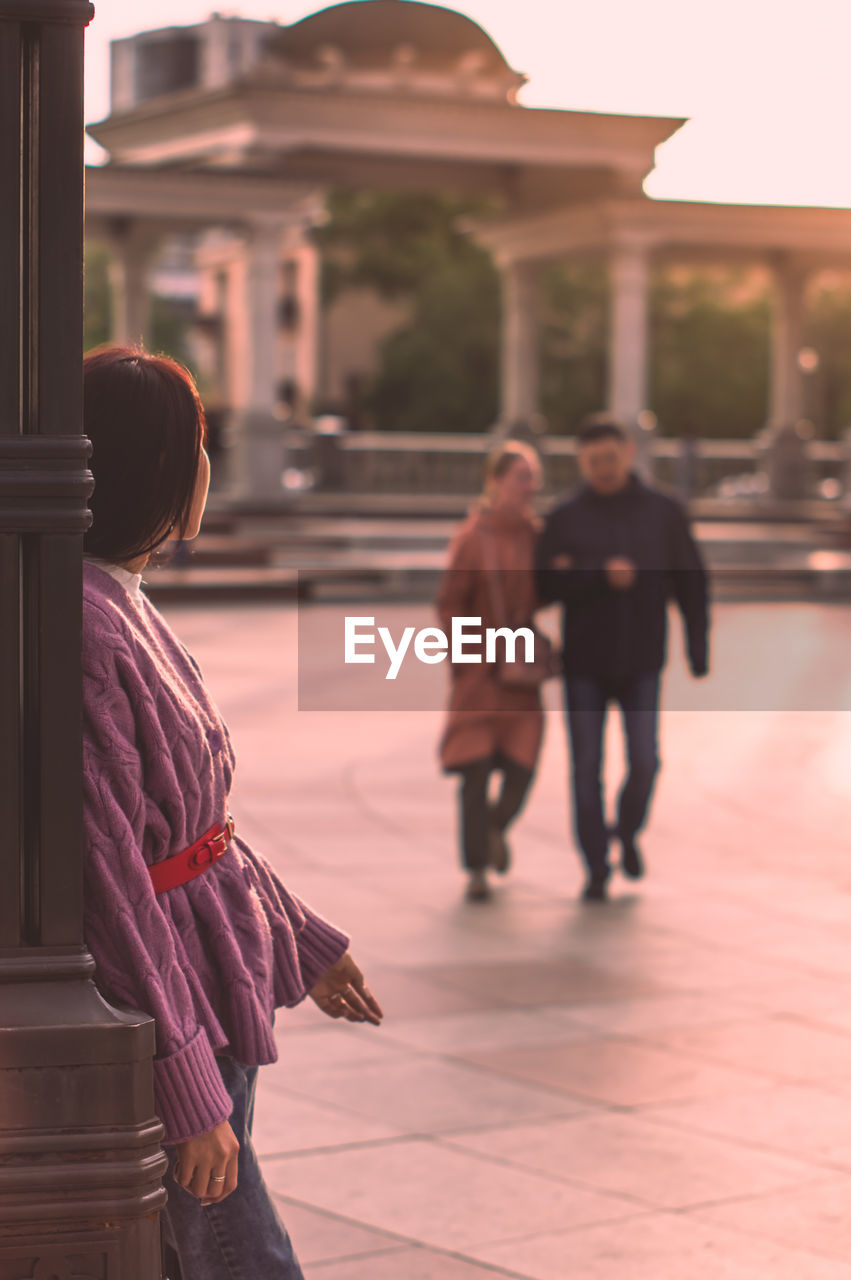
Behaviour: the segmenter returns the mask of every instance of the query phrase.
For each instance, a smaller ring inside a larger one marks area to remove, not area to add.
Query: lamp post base
[[[0,959],[0,1000],[4,1049],[0,1075],[0,1280],[160,1280],[159,1213],[166,1199],[161,1179],[167,1163],[160,1146],[162,1127],[154,1115],[150,1064],[154,1049],[153,1022],[145,1015],[113,1008],[104,1001],[88,975],[93,967],[89,956],[28,955],[24,952]]]

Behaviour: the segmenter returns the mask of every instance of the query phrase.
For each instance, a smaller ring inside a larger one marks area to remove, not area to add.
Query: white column
[[[278,384],[278,313],[282,226],[276,221],[253,223],[243,243],[241,258],[231,271],[231,297],[228,312],[228,379],[232,412],[231,427],[231,474],[237,494],[243,499],[281,498],[284,463],[283,426],[276,413]]]
[[[217,88],[226,85],[233,75],[229,60],[229,52],[231,33],[236,24],[228,21],[217,14],[213,14],[206,23],[201,48],[201,83],[205,89]]]
[[[642,244],[623,243],[613,249],[610,261],[610,311],[607,410],[631,429],[635,428],[639,415],[647,408],[648,350],[648,292],[649,272],[648,249]]]
[[[109,280],[111,295],[111,341],[121,345],[134,345],[143,343],[150,337],[151,319],[151,297],[149,285],[149,271],[157,240],[152,231],[138,224],[129,223],[115,228],[109,238]]]
[[[539,360],[538,337],[539,311],[538,266],[534,262],[510,261],[501,265],[502,303],[501,420],[506,424],[532,420],[539,412]]]
[[[303,245],[299,247],[297,292],[299,305],[299,325],[296,341],[295,374],[299,392],[299,409],[303,416],[310,416],[319,390],[321,323],[321,265],[319,251],[315,244],[305,238]]]
[[[807,270],[790,259],[781,259],[775,263],[773,273],[773,311],[769,413],[769,424],[779,427],[793,424],[803,417],[804,407],[803,377],[799,364],[799,353],[803,344],[804,301],[807,278]]]
[[[110,44],[110,61],[111,65],[110,82],[111,113],[118,114],[131,110],[136,104],[136,80],[137,46],[133,37],[114,41]]]

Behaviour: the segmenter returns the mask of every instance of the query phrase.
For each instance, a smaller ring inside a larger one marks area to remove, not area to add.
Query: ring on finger
[[[216,1176],[211,1175],[209,1181],[212,1183],[224,1183],[226,1179],[226,1175]]]

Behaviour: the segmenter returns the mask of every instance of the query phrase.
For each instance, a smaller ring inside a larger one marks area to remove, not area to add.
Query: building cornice
[[[105,225],[112,219],[137,218],[173,226],[206,227],[218,223],[247,224],[259,218],[279,219],[282,225],[297,220],[311,224],[319,216],[322,205],[320,193],[315,185],[239,175],[218,171],[186,173],[115,165],[86,167],[86,216],[89,227]]]
[[[503,263],[550,258],[575,253],[602,252],[627,243],[643,246],[649,251],[722,256],[733,254],[766,259],[792,254],[811,265],[839,256],[851,257],[851,209],[797,206],[772,206],[653,200],[646,197],[633,199],[606,199],[539,212],[468,221],[468,230]]]
[[[283,160],[301,150],[456,160],[485,165],[542,165],[557,168],[602,168],[643,177],[652,167],[655,148],[684,124],[681,118],[622,116],[521,107],[472,99],[417,98],[403,93],[385,95],[291,90],[281,85],[247,81],[216,92],[182,92],[92,125],[89,133],[121,163],[143,164],[208,162],[224,152],[228,163],[239,148],[279,154]]]

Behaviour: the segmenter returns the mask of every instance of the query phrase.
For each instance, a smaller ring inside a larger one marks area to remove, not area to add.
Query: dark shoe
[[[645,870],[643,859],[640,851],[632,839],[622,839],[622,850],[621,867],[625,875],[632,879],[639,879],[643,877]]]
[[[510,850],[503,833],[499,827],[491,826],[489,832],[490,865],[493,870],[502,875],[506,874],[509,869],[511,861]]]
[[[608,867],[602,872],[598,871],[591,873],[582,893],[582,900],[588,902],[602,902],[607,900],[607,885],[610,873]]]
[[[480,902],[487,901],[491,896],[491,890],[484,870],[470,871],[469,881],[467,886],[466,895],[467,900],[473,902]]]

